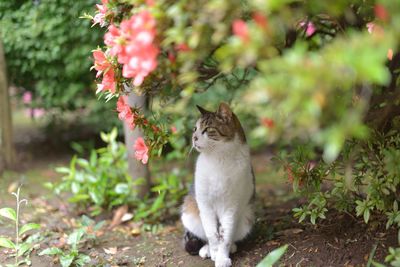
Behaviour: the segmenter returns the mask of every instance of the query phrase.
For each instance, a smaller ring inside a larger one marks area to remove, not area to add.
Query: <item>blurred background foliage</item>
[[[69,120],[80,121],[84,124],[89,124],[97,130],[110,129],[116,121],[112,111],[112,104],[99,104],[93,96],[94,84],[94,74],[89,71],[92,64],[91,51],[95,46],[101,44],[103,32],[97,28],[91,28],[91,22],[78,18],[85,12],[92,11],[96,2],[91,0],[87,1],[49,0],[28,1],[12,0],[0,2],[0,33],[5,49],[9,81],[13,85],[18,87],[17,94],[22,95],[28,92],[32,95],[31,100],[24,104],[28,107],[37,110],[45,110],[44,115],[50,118],[51,123]],[[68,111],[78,111],[86,116],[72,116]]]

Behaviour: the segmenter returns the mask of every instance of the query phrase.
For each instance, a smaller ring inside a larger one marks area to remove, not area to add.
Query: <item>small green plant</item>
[[[104,221],[96,223],[93,220],[86,216],[82,216],[82,217],[79,223],[80,227],[68,235],[67,242],[68,247],[63,250],[57,247],[48,248],[40,252],[38,256],[50,255],[59,257],[59,260],[62,267],[77,266],[87,266],[91,259],[88,255],[85,254],[80,251],[83,245],[90,241],[96,241],[96,232],[100,230],[104,226]]]
[[[390,247],[389,249],[389,253],[385,258],[385,262],[387,262],[391,264],[391,266],[398,267],[400,267],[400,248],[394,248]]]
[[[134,218],[135,220],[139,220],[144,219],[149,222],[153,222],[154,223],[163,219],[163,216],[168,216],[173,215],[172,212],[177,210],[175,209],[179,204],[182,198],[187,192],[186,187],[182,181],[185,174],[186,173],[176,169],[170,173],[163,175],[158,176],[155,180],[156,180],[156,184],[151,189],[152,193],[148,195],[144,201],[138,199],[135,203],[136,207],[136,212]]]
[[[74,156],[71,161],[69,167],[60,167],[55,170],[65,175],[59,184],[54,184],[48,183],[44,185],[53,190],[58,195],[63,192],[70,192],[73,194],[68,200],[71,202],[80,204],[86,207],[90,206],[92,209],[91,215],[97,215],[104,209],[111,209],[112,207],[124,204],[131,204],[136,198],[136,193],[133,189],[135,185],[142,183],[143,179],[132,180],[128,174],[126,146],[116,140],[118,134],[116,127],[109,133],[101,133],[101,138],[108,146],[95,150],[91,150],[89,159]]]
[[[2,247],[14,250],[14,254],[15,260],[14,264],[8,264],[5,266],[18,266],[24,264],[30,265],[29,253],[33,248],[33,243],[27,241],[23,242],[21,240],[22,235],[31,230],[38,229],[40,228],[40,225],[35,223],[28,223],[21,226],[19,221],[21,204],[22,205],[23,203],[27,204],[27,199],[20,199],[20,191],[21,187],[20,186],[15,194],[15,192],[11,193],[16,197],[16,210],[8,207],[0,209],[0,216],[4,217],[12,221],[14,225],[15,231],[15,239],[14,243],[11,238],[0,237],[0,247]],[[23,255],[28,255],[23,260],[19,260]]]
[[[134,189],[136,185],[142,183],[143,179],[134,180],[128,175],[127,154],[125,145],[116,141],[117,135],[117,130],[113,129],[109,134],[101,133],[102,140],[107,143],[107,146],[96,150],[91,150],[89,159],[74,156],[71,161],[69,167],[62,167],[55,169],[60,173],[65,174],[60,183],[56,184],[47,183],[45,185],[59,195],[64,192],[73,194],[68,201],[87,207],[91,207],[91,216],[99,214],[104,209],[110,209],[116,206],[127,204],[135,209],[134,220],[145,220],[150,223],[160,222],[165,215],[172,215],[176,208],[187,191],[186,187],[184,183],[187,172],[179,168],[175,168],[170,172],[164,174],[156,170],[154,172],[154,185],[148,194],[143,198],[138,198],[137,193]],[[84,154],[84,149],[80,149],[81,154]]]
[[[256,267],[272,267],[273,265],[273,264],[277,263],[282,256],[283,256],[286,251],[288,247],[288,245],[284,245],[272,251],[259,263],[258,263]]]

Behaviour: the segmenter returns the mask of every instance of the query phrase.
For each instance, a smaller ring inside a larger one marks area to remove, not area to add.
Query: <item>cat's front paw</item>
[[[199,256],[204,259],[209,258],[210,256],[210,254],[209,245],[207,244],[205,245],[201,248],[199,252]]]
[[[209,250],[210,254],[210,258],[214,261],[216,260],[217,252],[217,248],[213,249],[211,246]]]
[[[215,262],[215,267],[231,267],[232,265],[231,259],[225,256],[219,257],[218,255]]]

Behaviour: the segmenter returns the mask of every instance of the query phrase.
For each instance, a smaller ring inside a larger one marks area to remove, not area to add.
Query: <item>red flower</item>
[[[233,34],[238,37],[244,42],[247,42],[249,39],[249,34],[247,24],[242,20],[238,19],[233,22],[232,27]]]
[[[136,125],[135,126],[136,115],[133,113],[131,108],[126,101],[126,97],[124,96],[120,96],[117,102],[117,112],[119,112],[118,117],[121,120],[125,120],[125,121],[132,130],[134,129]]]
[[[275,127],[275,123],[272,119],[268,118],[262,118],[261,120],[261,124],[266,127],[271,129]]]
[[[383,21],[387,21],[389,17],[389,15],[386,9],[383,5],[379,4],[376,4],[374,8],[374,10],[375,16]]]
[[[158,133],[160,130],[160,128],[154,125],[151,126],[154,133]]]
[[[147,164],[148,160],[148,148],[145,143],[142,137],[139,137],[135,142],[134,146],[135,154],[135,158],[138,160],[142,161],[143,164]]]
[[[175,44],[175,49],[178,51],[183,52],[187,52],[191,50],[189,46],[185,43],[181,43],[176,45]]]
[[[173,64],[176,62],[176,57],[174,53],[170,51],[168,53],[168,59],[172,65]]]
[[[253,19],[257,25],[263,29],[267,28],[268,23],[267,20],[267,19],[262,13],[258,12],[254,12],[252,18],[253,16]]]

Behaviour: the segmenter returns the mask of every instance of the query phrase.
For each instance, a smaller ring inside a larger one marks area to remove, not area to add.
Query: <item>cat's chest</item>
[[[196,192],[210,199],[219,198],[226,196],[231,196],[241,192],[249,181],[250,169],[248,161],[245,159],[232,159],[223,161],[215,159],[205,159],[199,158],[196,167],[195,180]]]

